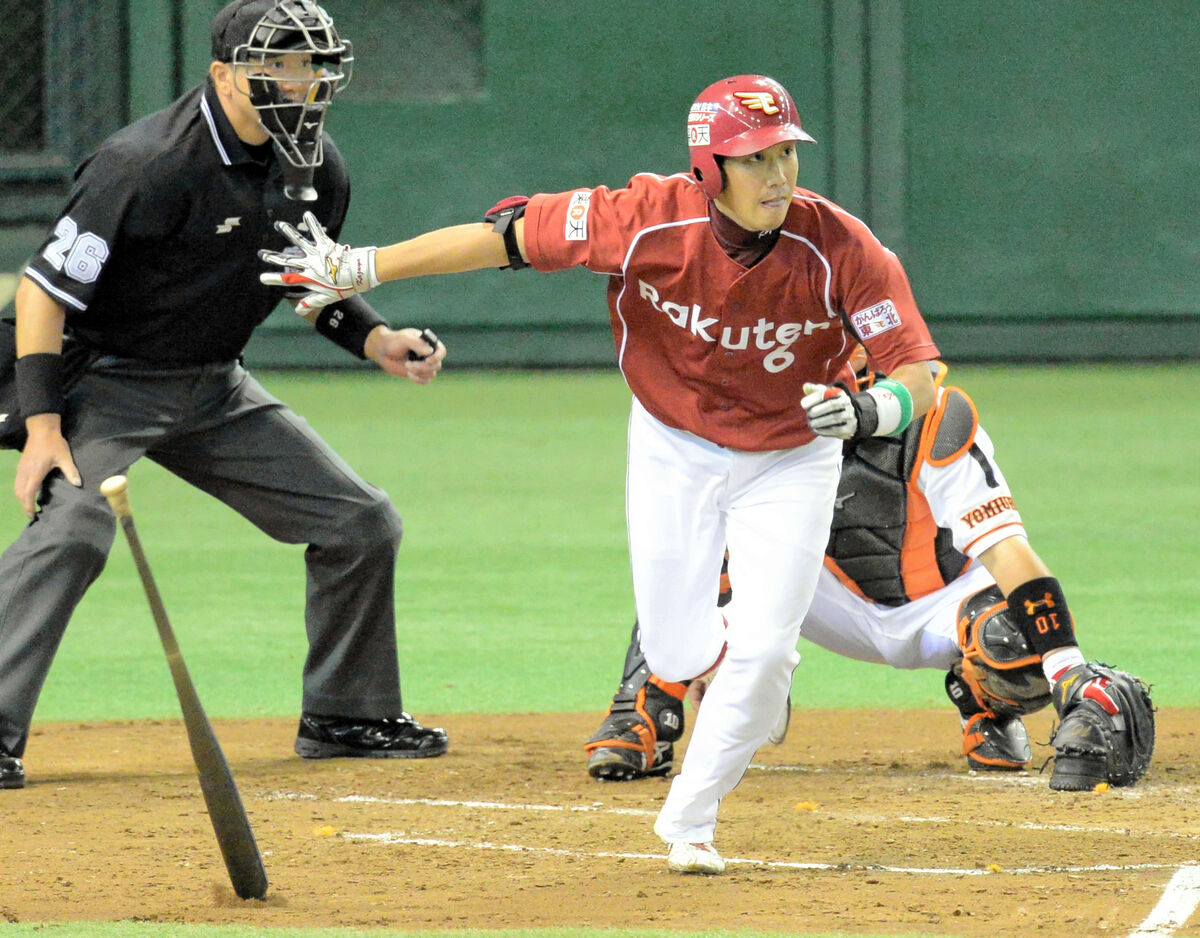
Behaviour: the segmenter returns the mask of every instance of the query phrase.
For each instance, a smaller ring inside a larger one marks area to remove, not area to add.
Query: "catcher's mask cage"
[[[232,49],[231,64],[245,69],[251,102],[257,110],[261,124],[276,144],[277,150],[290,166],[309,171],[323,162],[322,130],[331,98],[349,84],[353,66],[352,44],[340,38],[329,15],[311,0],[278,0],[251,29],[248,40]]]

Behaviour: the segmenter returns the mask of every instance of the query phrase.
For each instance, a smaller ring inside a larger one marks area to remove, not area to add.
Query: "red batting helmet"
[[[688,141],[692,171],[708,199],[714,199],[722,190],[722,178],[715,157],[748,155],[785,141],[816,142],[801,126],[794,102],[784,87],[771,78],[759,75],[740,75],[718,81],[701,92],[692,105],[688,117]]]

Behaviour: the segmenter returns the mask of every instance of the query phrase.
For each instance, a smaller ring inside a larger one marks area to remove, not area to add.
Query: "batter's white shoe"
[[[711,842],[705,843],[695,843],[678,842],[670,844],[667,861],[668,869],[681,873],[714,875],[725,872],[726,864]]]

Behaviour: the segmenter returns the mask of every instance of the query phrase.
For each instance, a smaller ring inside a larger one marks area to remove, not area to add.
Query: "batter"
[[[404,277],[498,267],[555,271],[579,265],[608,278],[608,307],[621,370],[633,393],[628,442],[627,513],[634,591],[643,647],[651,668],[667,682],[694,679],[719,665],[695,727],[687,756],[654,827],[669,846],[668,867],[679,872],[721,873],[725,865],[713,843],[719,801],[735,786],[787,703],[799,629],[820,573],[838,481],[842,445],[837,439],[897,433],[932,405],[935,390],[927,362],[938,355],[900,264],[862,222],[815,192],[797,188],[798,144],[814,142],[800,124],[791,95],[776,81],[760,75],[740,75],[717,82],[698,95],[686,118],[691,173],[636,175],[623,189],[594,188],[506,199],[487,213],[487,223],[452,227],[379,249],[338,246],[308,222],[309,238],[280,225],[301,253],[261,252],[279,270],[262,275],[266,283],[313,290],[306,302],[332,301]],[[834,386],[854,375],[845,365],[857,341],[886,378],[862,393]],[[738,609],[724,618],[716,607],[718,578],[726,545],[730,546],[730,575],[739,585]]]

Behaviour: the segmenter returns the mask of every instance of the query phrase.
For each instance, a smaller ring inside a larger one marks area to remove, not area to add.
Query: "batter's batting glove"
[[[878,425],[877,407],[874,399],[866,392],[847,393],[843,387],[804,383],[803,388],[805,395],[801,401],[811,429],[818,435],[834,437],[846,440],[862,439],[873,435]]]
[[[321,293],[309,291],[299,295],[286,297],[293,303],[294,311],[301,316],[310,320],[314,314],[318,313],[330,304],[337,302],[339,298],[332,294]]]
[[[803,384],[804,396],[801,401],[811,428],[815,434],[849,440],[861,440],[873,436],[897,435],[904,430],[912,419],[913,406],[910,392],[899,382],[884,378],[865,391],[850,393],[840,385],[829,386],[810,383]]]
[[[331,239],[311,212],[305,212],[303,224],[312,240],[307,238],[286,221],[276,221],[275,226],[296,248],[281,252],[265,250],[258,251],[261,260],[284,269],[260,273],[260,281],[267,285],[300,289],[328,296],[332,302],[366,291],[380,284],[375,271],[376,247],[354,248],[340,244]]]

